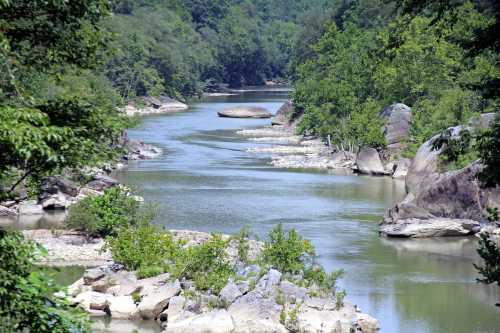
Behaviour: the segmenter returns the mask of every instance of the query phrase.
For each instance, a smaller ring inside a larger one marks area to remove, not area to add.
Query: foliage
[[[496,283],[500,287],[500,246],[492,239],[491,239],[489,234],[483,232],[479,241],[479,247],[477,251],[479,255],[484,261],[483,265],[473,265],[483,277],[476,280],[479,282],[487,284]]]
[[[0,315],[2,319],[0,326],[0,332],[16,332],[67,333],[90,332],[90,327],[88,317],[78,309],[72,308],[65,299],[54,295],[61,290],[47,274],[39,270],[35,270],[33,262],[38,251],[39,251],[34,243],[24,240],[22,236],[17,233],[0,230]]]
[[[262,261],[283,273],[296,273],[305,269],[305,262],[314,256],[314,249],[312,245],[309,241],[304,239],[293,229],[288,232],[284,232],[282,225],[279,224],[269,232],[269,241],[265,243],[262,252]]]
[[[39,180],[42,175],[67,168],[76,168],[88,165],[94,165],[117,155],[119,151],[117,144],[124,128],[129,124],[115,107],[121,100],[105,95],[104,87],[109,87],[102,78],[90,72],[101,60],[107,34],[99,25],[100,19],[108,13],[108,1],[88,0],[78,3],[55,1],[17,1],[4,4],[0,14],[0,161],[0,178],[4,178],[13,171],[20,170],[18,179],[14,179],[6,191],[12,192],[16,186],[27,178]]]
[[[317,266],[306,269],[304,272],[304,279],[309,286],[315,285],[324,293],[335,292],[338,279],[343,276],[345,272],[342,270],[338,270],[328,273],[321,267],[315,267]]]
[[[124,265],[127,270],[138,270],[138,276],[142,278],[158,275],[165,272],[168,269],[167,262],[175,260],[181,251],[181,244],[173,240],[171,234],[166,233],[151,225],[143,225],[136,228],[123,228],[118,231],[116,237],[110,237],[106,238],[106,248],[110,250],[114,261]]]
[[[188,247],[183,251],[179,255],[174,261],[170,272],[177,278],[181,278],[192,279],[196,287],[201,290],[210,290],[216,294],[226,285],[230,277],[235,274],[234,269],[229,260],[227,252],[228,241],[222,239],[222,235],[213,234],[209,240],[199,245]]]
[[[497,113],[495,118],[492,123],[489,130],[487,131],[480,137],[478,146],[479,154],[485,166],[479,177],[482,182],[487,186],[492,187],[500,185],[500,168],[500,113]]]
[[[316,134],[333,143],[337,149],[354,150],[364,145],[383,149],[384,145],[378,113],[386,106],[395,102],[402,102],[412,107],[412,117],[409,144],[410,152],[427,140],[449,127],[464,124],[475,114],[496,111],[499,105],[497,83],[500,77],[499,57],[492,47],[474,47],[480,44],[478,36],[496,26],[495,5],[490,2],[456,2],[452,5],[437,6],[435,12],[431,1],[419,3],[415,12],[408,11],[407,3],[417,3],[417,1],[405,1],[403,13],[390,14],[394,1],[385,1],[377,6],[377,1],[357,1],[337,7],[333,6],[321,26],[310,25],[307,35],[314,44],[305,46],[299,40],[294,50],[302,50],[303,57],[294,57],[295,92],[293,97],[297,112],[303,112],[304,116],[299,128],[301,132]],[[378,13],[371,17],[366,13]]]
[[[70,207],[67,222],[68,227],[87,232],[91,236],[96,236],[105,237],[110,235],[115,236],[120,229],[135,226],[148,224],[154,217],[154,211],[152,207],[142,207],[135,197],[130,194],[129,190],[119,186],[117,186],[106,190],[102,196],[91,196],[87,197]]]
[[[473,149],[475,142],[475,136],[469,129],[462,129],[458,135],[453,136],[452,131],[450,129],[443,132],[433,141],[432,146],[433,150],[441,150],[439,157],[439,162],[441,170],[451,170],[460,169],[468,165],[473,161],[477,160],[478,156]]]

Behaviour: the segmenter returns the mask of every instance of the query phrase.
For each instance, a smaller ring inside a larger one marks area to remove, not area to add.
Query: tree
[[[19,332],[60,333],[81,333],[90,332],[89,318],[82,311],[71,307],[64,297],[54,295],[61,290],[45,272],[35,267],[33,263],[40,250],[34,243],[27,241],[18,233],[0,230],[0,318],[0,332],[15,333]]]
[[[479,140],[479,153],[482,161],[485,166],[479,176],[480,180],[488,187],[492,187],[500,185],[500,113],[497,113],[495,118],[490,126],[490,129],[481,136]]]
[[[473,265],[483,277],[476,280],[481,283],[488,284],[495,283],[500,287],[500,246],[487,234],[482,234],[479,243],[479,247],[477,251],[481,258],[483,259],[484,263],[483,265]]]
[[[101,0],[88,0],[76,2],[55,1],[19,1],[3,3],[0,13],[0,65],[2,69],[0,76],[0,179],[7,174],[19,174],[18,178],[12,179],[11,191],[27,177],[39,178],[48,173],[68,167],[72,168],[95,164],[107,160],[117,152],[117,143],[128,122],[117,109],[117,100],[102,94],[108,87],[87,69],[97,67],[101,57],[102,48],[108,35],[100,27],[100,19],[108,13],[108,2]],[[89,78],[75,85],[74,80],[77,76]]]

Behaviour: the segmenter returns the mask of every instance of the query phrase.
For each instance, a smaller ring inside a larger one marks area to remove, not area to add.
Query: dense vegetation
[[[87,316],[80,310],[71,307],[65,298],[54,294],[62,290],[54,282],[48,273],[35,269],[34,263],[36,256],[41,253],[34,243],[24,240],[20,234],[0,230],[0,318],[0,332],[8,332],[12,333],[21,332],[62,333],[77,333],[90,332],[90,324]]]
[[[492,1],[461,1],[451,2],[391,1],[363,0],[336,9],[320,28],[322,32],[312,31],[307,32],[313,44],[305,46],[309,51],[306,57],[297,63],[294,100],[298,111],[304,111],[304,118],[301,124],[301,130],[329,138],[338,149],[356,150],[361,146],[383,148],[385,144],[381,131],[381,123],[376,116],[387,106],[397,101],[412,106],[413,114],[408,156],[424,141],[448,127],[465,123],[475,114],[499,111],[498,86],[500,74],[498,47],[498,37],[488,37],[489,43],[482,39],[488,32],[497,29],[498,2]]]

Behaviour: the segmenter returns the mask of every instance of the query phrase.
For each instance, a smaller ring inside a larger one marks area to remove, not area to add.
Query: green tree
[[[90,332],[90,325],[88,316],[76,308],[71,307],[63,297],[54,295],[61,290],[48,275],[34,266],[34,261],[39,250],[34,243],[27,241],[18,233],[0,230],[0,315],[2,319],[0,323],[0,332],[22,332],[59,333],[79,333]]]

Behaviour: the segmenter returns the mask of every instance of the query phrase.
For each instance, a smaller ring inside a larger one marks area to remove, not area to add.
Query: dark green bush
[[[127,270],[138,270],[139,277],[148,277],[160,274],[164,272],[168,269],[168,262],[174,261],[180,255],[181,247],[179,242],[174,241],[170,234],[150,225],[144,225],[136,228],[124,228],[118,231],[116,237],[110,237],[106,238],[106,247],[111,251],[114,261],[124,265]]]
[[[189,247],[182,251],[179,257],[175,258],[171,272],[177,278],[181,278],[192,279],[199,290],[210,290],[217,294],[226,285],[229,278],[235,273],[234,268],[231,264],[227,252],[229,241],[223,239],[221,235],[213,234],[207,242],[195,246]]]
[[[473,265],[483,277],[476,280],[481,283],[488,284],[495,283],[500,287],[500,246],[486,233],[482,233],[479,243],[479,247],[477,251],[480,256],[483,260],[483,265]]]
[[[25,240],[21,234],[0,230],[0,332],[9,332],[66,333],[79,333],[90,332],[90,325],[87,315],[77,309],[71,307],[66,300],[53,294],[62,290],[54,282],[47,273],[40,270],[35,270],[33,263],[37,249],[36,244]]]
[[[309,241],[304,239],[293,229],[286,233],[284,232],[281,223],[269,232],[269,242],[265,243],[262,253],[262,261],[283,273],[296,273],[305,269],[307,260],[312,259],[315,253],[312,245]]]
[[[125,227],[136,226],[149,223],[154,218],[154,210],[149,207],[141,207],[141,204],[132,196],[128,190],[118,186],[109,189],[105,191],[104,196],[88,197],[70,207],[67,223],[67,227],[87,232],[89,235],[102,237],[111,236],[115,236],[120,228]]]

